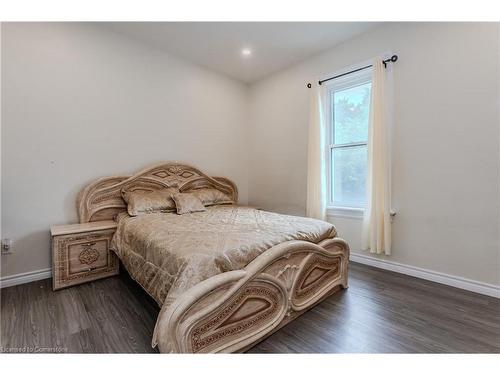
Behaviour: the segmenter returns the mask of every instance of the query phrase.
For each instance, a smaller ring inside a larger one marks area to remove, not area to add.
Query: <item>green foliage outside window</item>
[[[337,145],[362,142],[366,143],[368,135],[368,124],[371,82],[348,89],[334,92],[332,96],[333,112],[333,143]],[[332,148],[332,158],[333,196],[335,204],[345,206],[362,206],[365,202],[366,164],[366,145],[348,147]]]

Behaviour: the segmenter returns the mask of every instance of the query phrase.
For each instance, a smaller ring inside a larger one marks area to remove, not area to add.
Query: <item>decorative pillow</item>
[[[172,195],[174,201],[177,209],[177,214],[181,215],[187,213],[206,211],[206,209],[201,200],[193,194],[189,193],[177,193]]]
[[[234,204],[235,202],[226,194],[216,189],[212,188],[202,188],[204,189],[199,189],[188,192],[199,198],[205,206],[208,206],[220,204]]]
[[[138,191],[126,191],[122,192],[123,199],[126,201],[128,214],[131,216],[137,216],[141,214],[155,212],[159,211],[164,212],[173,212],[176,208],[175,203],[172,198],[172,194],[178,193],[178,188],[168,188],[150,192]]]

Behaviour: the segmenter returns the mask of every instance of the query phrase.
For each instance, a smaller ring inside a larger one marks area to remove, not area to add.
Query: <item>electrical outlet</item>
[[[2,254],[7,254],[12,252],[12,243],[13,243],[12,239],[6,238],[2,240],[2,244],[1,248]]]

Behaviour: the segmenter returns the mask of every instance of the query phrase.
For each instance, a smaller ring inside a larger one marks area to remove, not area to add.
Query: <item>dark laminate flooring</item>
[[[350,263],[350,289],[340,291],[251,349],[250,353],[387,353],[500,352],[500,300],[411,277],[358,264]],[[153,329],[159,309],[153,300],[123,272],[122,275],[53,292],[50,279],[7,288],[1,290],[1,348],[4,352],[27,347],[27,351],[58,352],[143,353],[156,352],[150,345]]]

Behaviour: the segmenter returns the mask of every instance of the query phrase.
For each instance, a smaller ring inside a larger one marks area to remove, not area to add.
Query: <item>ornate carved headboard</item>
[[[236,185],[227,178],[208,176],[196,168],[183,164],[166,162],[146,168],[131,176],[117,176],[100,178],[86,186],[80,193],[77,200],[77,206],[80,223],[104,220],[110,220],[118,213],[126,211],[126,204],[121,193],[123,189],[129,191],[137,190],[150,191],[176,186],[182,192],[208,187],[217,189],[231,197],[237,203],[238,193]]]

